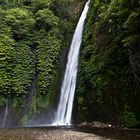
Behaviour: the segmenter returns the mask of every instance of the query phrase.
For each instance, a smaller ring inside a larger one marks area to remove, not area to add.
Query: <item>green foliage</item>
[[[21,120],[21,123],[22,125],[26,125],[28,121],[29,117],[29,115],[24,115]]]
[[[73,30],[74,24],[68,20],[70,15],[68,5],[69,0],[17,0],[0,0],[0,108],[5,106],[8,97],[9,104],[13,110],[19,111],[23,117],[19,119],[21,124],[26,124],[29,118],[34,114],[38,114],[42,110],[46,110],[54,100],[55,95],[58,87],[58,81],[60,72],[59,67],[59,61],[61,52],[64,48],[70,41]]]
[[[24,39],[32,37],[31,35],[32,35],[35,23],[35,19],[34,21],[32,13],[24,9],[17,8],[13,8],[8,10],[7,11],[5,18],[5,23],[6,21],[7,25],[11,27],[13,34],[15,40],[23,39],[24,37]]]
[[[136,10],[130,14],[127,19],[125,23],[124,22],[124,26],[127,30],[128,36],[127,35],[123,41],[124,43],[125,48],[126,47],[132,47],[130,48],[137,46],[135,47],[139,46],[140,42],[139,40],[140,36],[139,29],[140,19],[139,21],[140,15],[140,11],[138,10]]]
[[[0,106],[2,106],[6,105],[7,100],[2,96],[0,96]]]
[[[130,116],[129,125],[133,126],[130,123],[132,117],[134,121],[132,120],[132,124],[135,123],[134,115],[137,120],[138,116],[138,108],[139,104],[138,100],[140,95],[134,95],[134,88],[132,84],[134,79],[130,64],[130,60],[128,50],[129,47],[133,47],[132,52],[137,51],[138,56],[139,38],[139,10],[137,1],[128,2],[128,0],[114,0],[108,3],[108,1],[91,0],[89,11],[84,30],[83,40],[80,59],[80,63],[78,77],[78,85],[77,90],[79,107],[81,108],[80,115],[84,113],[81,109],[87,107],[87,113],[86,120],[90,115],[92,111],[94,116],[89,117],[90,120],[98,120],[107,121],[109,120],[113,122],[118,123],[124,110],[123,108],[125,103],[129,103],[131,107],[133,114],[128,114],[128,119]],[[129,100],[133,97],[134,100],[132,104]],[[82,97],[85,100],[81,100]],[[86,102],[87,99],[90,102]]]
[[[52,28],[53,26],[53,28],[58,26],[59,22],[59,18],[55,16],[51,10],[47,9],[42,9],[44,10],[40,10],[35,14],[38,27],[41,28],[45,28],[47,30]]]
[[[138,122],[135,115],[132,111],[126,111],[128,110],[124,111],[124,112],[121,119],[123,125],[127,127],[134,127],[139,124],[138,123]]]
[[[62,46],[61,36],[59,30],[54,28],[50,31],[49,31],[47,35],[42,38],[41,41],[39,38],[38,52],[38,57],[37,55],[38,63],[38,74],[39,76],[38,81],[39,93],[44,96],[45,95],[46,95],[48,102],[50,99],[52,95],[53,97],[54,89],[51,87],[54,87],[56,82],[55,79],[56,76],[57,78],[57,69],[58,61],[60,50]]]
[[[65,46],[64,38],[68,38],[62,34],[71,32],[72,30],[71,24],[65,19],[60,21],[60,15],[57,11],[62,12],[64,7],[68,11],[66,6],[69,1],[65,1],[39,0],[21,0],[23,1],[15,0],[0,0],[0,63],[0,86],[1,106],[5,105],[6,98],[11,98],[13,108],[21,107],[25,107],[26,100],[30,93],[34,84],[33,78],[36,76],[37,78],[36,84],[32,99],[31,112],[34,113],[36,112],[38,107],[47,108],[52,101],[55,95],[56,85],[59,76],[58,67],[58,62],[61,49]],[[57,5],[63,5],[62,9],[59,9],[59,7],[53,8]],[[23,117],[23,122],[29,118],[25,117],[25,120]]]
[[[15,48],[14,61],[15,59],[14,63],[15,65],[13,69],[12,70],[12,74],[13,78],[12,79],[13,85],[12,90],[13,88],[13,93],[16,93],[22,96],[26,96],[28,94],[28,90],[31,84],[31,79],[32,79],[34,74],[35,58],[34,54],[30,51],[30,47],[25,44],[23,43],[25,42],[19,42],[18,44],[17,42]]]
[[[35,73],[38,73],[38,81],[37,85],[38,85],[37,89],[39,96],[43,96],[39,100],[43,97],[44,101],[43,102],[49,104],[55,91],[54,89],[56,81],[57,81],[58,61],[60,50],[62,48],[63,44],[62,40],[63,38],[60,32],[60,28],[63,28],[62,32],[64,31],[64,27],[65,21],[60,21],[59,17],[55,16],[52,10],[49,9],[50,6],[52,6],[52,0],[43,0],[39,1],[35,0],[27,1],[28,0],[20,1],[14,1],[10,0],[6,2],[1,0],[0,13],[1,18],[0,19],[0,95],[6,97],[10,96],[13,100],[13,107],[17,107],[17,106],[25,103],[25,100],[28,95],[30,90],[33,77]],[[3,99],[2,97],[1,105],[4,105]]]
[[[67,19],[69,14],[68,13],[69,2],[72,0],[54,0],[52,5],[54,6],[52,6],[54,11],[56,15],[63,19]]]
[[[123,124],[127,127],[134,127],[139,119],[139,104],[137,91],[139,91],[139,87],[134,88],[133,84],[134,78],[133,74],[135,74],[136,80],[139,75],[139,62],[134,60],[139,56],[140,33],[139,35],[140,15],[139,4],[137,0],[106,0],[102,1],[98,0],[91,0],[90,7],[84,30],[83,41],[81,48],[80,66],[79,66],[77,94],[79,106],[79,114],[83,121],[86,118],[90,120],[94,120],[96,119],[105,121],[109,120],[116,123],[121,119]],[[39,107],[46,109],[52,101],[55,95],[56,85],[59,77],[58,62],[62,50],[70,40],[74,25],[71,17],[76,17],[72,15],[70,9],[69,4],[75,2],[70,0],[21,0],[23,1],[15,0],[0,0],[0,98],[0,106],[5,106],[8,97],[11,97],[12,101],[12,106],[15,108],[19,106],[24,107],[29,93],[32,88],[33,77],[37,75],[36,88],[32,96],[32,108],[29,113],[37,112]],[[25,115],[22,119],[22,123],[26,123],[29,116]],[[130,104],[130,110],[124,109],[125,104]],[[133,99],[132,103],[129,99]]]
[[[33,9],[33,13],[34,11],[35,13],[39,10],[46,9],[44,8],[49,8],[51,6],[52,2],[52,0],[43,0],[37,1],[39,0],[33,0],[32,3],[33,7],[32,5]]]
[[[31,79],[33,78],[35,66],[35,56],[31,51],[32,41],[31,37],[33,37],[33,31],[35,23],[35,21],[31,12],[30,12],[25,9],[16,8],[12,8],[10,9],[0,10],[1,15],[0,26],[1,30],[0,31],[0,57],[1,55],[0,62],[1,60],[0,66],[1,70],[0,71],[0,94],[5,96],[6,97],[10,96],[12,98],[16,97],[13,104],[14,107],[18,106],[19,101],[21,103],[25,102],[20,99],[20,97],[26,98],[25,97],[27,96],[29,88],[31,85]]]
[[[13,53],[13,49],[14,41],[9,37],[5,35],[4,37],[4,35],[0,35],[0,94],[3,95],[10,94],[11,90],[9,87],[11,87],[12,81],[11,72],[12,68],[10,67],[12,67]]]
[[[38,107],[43,108],[44,108],[44,109],[48,107],[50,102],[49,97],[46,98],[45,96],[41,96],[37,98],[38,103],[37,101],[38,105]]]

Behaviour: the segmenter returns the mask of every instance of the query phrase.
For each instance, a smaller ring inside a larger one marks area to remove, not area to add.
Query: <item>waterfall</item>
[[[5,109],[4,117],[2,126],[4,127],[2,128],[5,128],[6,120],[8,113],[8,101],[7,101]]]
[[[66,69],[62,85],[61,90],[60,99],[58,105],[57,112],[55,113],[55,117],[53,123],[53,125],[69,125],[71,124],[71,120],[73,104],[74,96],[76,85],[77,74],[78,64],[79,55],[80,47],[82,40],[82,35],[84,24],[87,14],[89,7],[90,0],[86,3],[86,4],[81,16],[78,23],[74,34],[73,37],[70,49],[68,56],[68,61],[66,67]]]

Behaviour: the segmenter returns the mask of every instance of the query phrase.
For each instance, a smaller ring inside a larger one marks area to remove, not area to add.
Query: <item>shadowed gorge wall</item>
[[[139,17],[140,13],[139,4],[137,0],[132,1],[124,0],[103,1],[97,0],[91,0],[90,8],[84,31],[83,43],[81,51],[79,71],[78,76],[77,93],[79,118],[82,120],[111,122],[117,124],[122,124],[128,127],[136,126],[139,124],[140,114],[139,115],[140,96],[139,69],[138,69],[140,61],[139,57],[140,53],[138,50],[140,43],[138,39],[140,31],[138,25],[140,24]]]

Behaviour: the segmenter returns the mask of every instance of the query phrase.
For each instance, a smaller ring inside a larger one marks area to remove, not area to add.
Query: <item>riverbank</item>
[[[80,127],[80,131],[86,132],[89,133],[93,133],[104,137],[108,137],[114,139],[128,140],[126,139],[131,140],[138,140],[136,139],[140,140],[140,129],[134,128],[128,128],[117,125],[113,125],[108,123],[98,122],[90,122],[92,123],[87,122],[83,122],[78,125]]]
[[[83,126],[79,128],[81,129],[80,130],[81,132],[92,133],[96,135],[97,135],[108,138],[112,140],[116,139],[119,140],[140,140],[140,129],[136,129],[120,128],[108,127],[91,127]]]
[[[56,129],[40,128],[22,128],[18,129],[1,129],[0,132],[0,140],[82,140],[106,140],[106,138],[93,134],[88,133],[84,132],[74,131],[70,129]]]
[[[103,128],[87,127],[83,126],[84,127],[50,127],[32,128],[14,128],[4,129],[0,129],[0,140],[82,140],[115,140],[113,139],[122,140],[139,140],[140,138],[140,130],[138,129],[129,129],[111,128]]]

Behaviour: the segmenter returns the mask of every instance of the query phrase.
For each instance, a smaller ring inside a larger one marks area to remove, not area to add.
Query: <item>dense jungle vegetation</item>
[[[79,106],[78,111],[81,119],[87,118],[87,120],[96,120],[108,122],[113,122],[116,124],[123,124],[124,126],[131,127],[137,126],[139,124],[140,116],[139,110],[140,102],[140,25],[140,1],[136,0],[91,0],[90,9],[88,15],[87,20],[84,31],[83,43],[81,47],[81,53],[79,70],[78,81],[77,94]]]
[[[13,109],[17,110],[20,106],[25,112],[29,110],[29,112],[36,112],[42,108],[46,109],[51,102],[56,92],[56,85],[58,84],[59,74],[59,59],[61,55],[60,53],[63,49],[68,47],[68,41],[73,31],[73,24],[70,22],[76,19],[74,16],[70,18],[68,3],[72,1],[62,0],[55,0],[57,1],[49,0],[6,0],[0,0],[0,106],[2,107],[6,106],[7,102],[11,103]],[[23,120],[27,119],[27,114],[23,119]],[[29,108],[27,106],[28,103]]]
[[[26,123],[31,114],[35,113],[39,113],[40,110],[46,110],[50,104],[54,102],[59,85],[62,68],[64,69],[64,64],[62,65],[60,60],[64,58],[64,54],[70,45],[73,32],[84,3],[84,0],[0,0],[0,108],[4,108],[9,101],[14,111],[20,107],[25,113],[21,113],[22,117],[19,123]],[[140,107],[140,23],[140,0],[91,0],[90,7],[84,30],[79,63],[79,69],[76,93],[77,103],[77,117],[78,121],[99,121],[110,122],[119,125],[121,124],[127,127],[134,127],[139,126],[140,120],[139,105]]]

